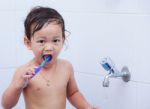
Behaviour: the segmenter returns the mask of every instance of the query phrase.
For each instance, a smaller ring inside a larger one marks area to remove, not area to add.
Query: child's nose
[[[49,43],[50,44],[46,44],[45,47],[45,51],[53,51],[54,49],[54,45]]]

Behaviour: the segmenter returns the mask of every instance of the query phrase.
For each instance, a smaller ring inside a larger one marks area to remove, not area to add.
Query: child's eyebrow
[[[60,39],[62,37],[53,37],[53,39]]]
[[[57,35],[50,38],[51,39],[60,39],[62,36]],[[48,39],[48,37],[44,36],[39,36],[35,39]]]

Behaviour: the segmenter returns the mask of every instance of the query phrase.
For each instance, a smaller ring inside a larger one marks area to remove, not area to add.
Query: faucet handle
[[[130,81],[131,75],[127,66],[124,66],[121,70],[122,74],[123,72],[123,77],[122,78],[124,82],[126,82]]]

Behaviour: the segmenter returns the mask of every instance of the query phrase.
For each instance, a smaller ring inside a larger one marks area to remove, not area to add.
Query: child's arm
[[[88,108],[91,109],[89,108],[90,106],[90,105],[85,99],[79,91],[74,92],[71,96],[68,96],[68,98],[72,105],[73,105],[78,109],[88,109]]]
[[[71,103],[78,109],[101,109],[99,107],[91,105],[86,101],[82,94],[78,91],[76,92],[72,95],[72,96],[68,98]]]
[[[6,90],[3,95],[2,100],[2,105],[4,109],[10,109],[16,105],[19,99],[20,95],[22,91],[22,89],[20,88],[16,88],[12,86],[14,85],[10,85]]]
[[[18,70],[15,74],[10,85],[9,86],[5,91],[3,94],[2,99],[2,105],[4,109],[10,109],[16,105],[18,101],[21,94],[21,93],[26,86],[27,86],[28,82],[29,79],[33,77],[32,71],[31,70],[27,72],[23,73],[22,74],[20,70]]]
[[[68,99],[71,103],[71,104],[77,108],[78,109],[99,109],[99,108],[92,106],[88,103],[84,97],[79,91],[74,77],[72,65],[70,68],[70,73],[71,71],[70,76],[70,77],[67,89],[67,95]]]

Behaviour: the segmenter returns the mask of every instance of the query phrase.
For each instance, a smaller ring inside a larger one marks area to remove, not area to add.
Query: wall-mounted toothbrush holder
[[[122,71],[120,71],[116,69],[114,64],[112,60],[109,58],[104,58],[101,60],[101,64],[103,68],[107,71],[108,71],[108,73],[105,77],[103,83],[103,87],[109,87],[109,78],[111,77],[115,77],[113,78],[117,77],[121,77],[122,78],[124,82],[126,82],[130,81],[131,75],[127,66],[125,66],[120,70]]]

